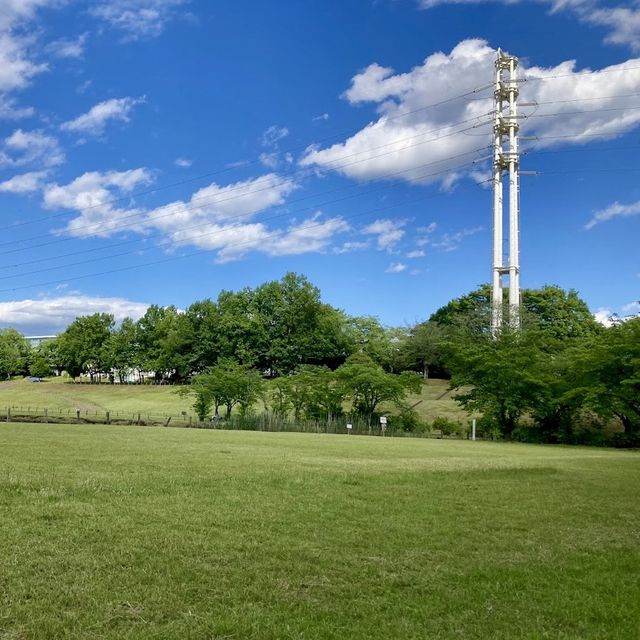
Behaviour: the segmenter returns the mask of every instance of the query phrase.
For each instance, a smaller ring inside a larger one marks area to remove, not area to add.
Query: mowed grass
[[[478,442],[131,427],[1,424],[0,429],[0,635],[1,639],[74,638],[341,639],[521,638],[638,638],[640,589],[640,459],[636,452]]]
[[[175,394],[177,387],[169,385],[129,385],[93,384],[73,384],[66,378],[50,378],[41,383],[32,383],[27,378],[0,383],[0,413],[9,407],[67,410],[72,414],[77,410],[131,414],[173,415],[178,417],[184,410],[193,416],[192,400]],[[415,410],[421,419],[429,423],[438,416],[469,423],[469,417],[452,398],[447,381],[434,379],[426,381],[420,394],[412,395],[407,400],[408,404],[415,405]],[[398,412],[392,404],[383,404],[380,409],[391,414]],[[262,412],[263,404],[259,402],[255,409]]]
[[[0,410],[9,407],[49,408],[57,410],[106,411],[128,413],[149,413],[155,415],[178,415],[183,411],[191,411],[192,401],[176,394],[176,387],[169,385],[125,385],[73,383],[67,378],[47,378],[44,382],[36,383],[23,379],[0,383]]]

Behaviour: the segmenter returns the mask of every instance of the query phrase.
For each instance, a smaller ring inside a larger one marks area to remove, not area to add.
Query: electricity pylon
[[[493,178],[493,230],[492,305],[491,329],[494,335],[498,333],[505,320],[513,327],[520,327],[520,303],[519,226],[519,177],[517,100],[519,92],[517,77],[518,58],[503,53],[499,48],[495,65],[496,75],[494,96],[495,100]],[[503,252],[503,223],[504,219],[503,200],[503,177],[508,173],[508,241],[509,245],[508,260],[506,264]],[[507,278],[509,292],[508,317],[503,319],[503,278]]]

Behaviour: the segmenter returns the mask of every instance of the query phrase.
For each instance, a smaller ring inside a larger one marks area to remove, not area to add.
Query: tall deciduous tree
[[[212,406],[216,416],[221,406],[226,408],[226,418],[230,417],[233,407],[239,404],[247,408],[258,398],[262,382],[260,375],[256,371],[241,365],[232,360],[222,360],[206,372],[193,377],[190,388],[185,388],[184,393],[192,393],[196,398],[194,407],[200,419],[204,420],[209,410]]]
[[[357,354],[352,356],[340,367],[336,371],[336,376],[344,391],[351,398],[353,411],[362,417],[370,423],[380,403],[386,401],[401,403],[406,397],[409,392],[419,393],[421,386],[420,376],[412,372],[404,372],[398,375],[385,372],[383,368],[366,355]]]
[[[30,349],[30,345],[23,335],[13,328],[0,329],[0,379],[5,378],[9,378],[16,375],[24,375],[27,371]]]
[[[88,373],[94,382],[96,375],[108,371],[108,354],[105,349],[114,325],[114,319],[112,315],[103,313],[97,313],[92,315],[76,318],[66,330],[56,338],[57,351],[62,365],[69,375],[74,378],[83,373]]]

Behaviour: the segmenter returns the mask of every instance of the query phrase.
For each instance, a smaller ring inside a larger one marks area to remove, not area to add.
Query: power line
[[[575,78],[586,77],[590,75],[595,75],[611,73],[617,73],[635,70],[640,70],[640,66],[635,66],[633,67],[627,67],[615,69],[605,69],[593,71],[591,70],[585,70],[564,74],[559,74],[544,76],[525,76],[517,82],[545,81],[560,78],[572,77]]]
[[[190,178],[165,185],[131,193],[125,196],[110,199],[85,207],[80,211],[86,211],[128,200],[135,197],[147,195],[171,188],[191,183],[199,180],[228,172],[238,167],[227,166],[222,168]],[[491,88],[493,84],[489,83],[470,89],[463,93],[408,111],[392,116],[385,116],[386,122],[404,118],[417,113],[453,102]],[[0,230],[12,229],[31,224],[42,222],[43,220],[34,221],[30,220],[0,227]],[[306,144],[281,150],[280,153],[291,153],[309,148],[310,144]],[[422,135],[474,120],[475,118],[471,118],[459,122],[423,132]],[[317,140],[321,142],[340,136],[346,131],[352,131],[351,127]],[[258,157],[242,165],[244,167],[262,163]],[[47,216],[46,220],[52,219],[72,214],[68,212]],[[351,154],[342,158],[348,158],[355,154]]]
[[[129,271],[133,268],[139,268],[161,264],[169,262],[193,257],[201,254],[202,250],[200,249],[178,256],[172,256],[165,258],[135,265],[135,267],[129,266],[106,270],[98,272],[43,282],[4,289],[0,289],[0,293],[4,293],[11,292],[56,284],[63,282],[68,282]],[[433,193],[420,196],[414,199],[392,205],[342,217],[343,220],[350,220],[374,213],[380,213],[400,205],[426,200],[440,196],[440,193],[434,194]],[[255,240],[251,240],[228,244],[224,247],[236,247],[255,244]],[[323,226],[326,222],[318,222],[307,225],[302,225],[296,229],[300,230],[315,228]],[[280,235],[281,231],[277,230],[264,235],[261,240]]]
[[[263,183],[269,183],[263,187],[247,191],[238,195],[226,197],[214,196],[203,196],[191,199],[188,204],[183,202],[160,206],[155,208],[166,210],[164,214],[155,218],[158,219],[174,214],[177,207],[179,213],[190,205],[198,208],[206,203],[211,206],[246,197],[273,188],[272,173],[268,175],[253,182],[251,186]],[[335,169],[337,170],[410,149],[421,145],[451,137],[465,131],[461,130],[448,133],[399,148],[395,148],[383,153],[346,163],[342,163]],[[353,157],[374,150],[379,149],[421,137],[426,134],[478,119],[474,117],[461,122],[431,130],[412,136],[345,156],[331,162],[336,163],[341,162],[345,158]],[[90,224],[75,228],[75,231],[93,229],[89,236],[98,235],[101,230],[113,231],[115,227],[104,222]],[[13,245],[17,243],[25,243],[38,238],[49,237],[49,232],[17,240],[2,242],[0,246]],[[308,170],[297,170],[289,174],[283,173],[277,177],[293,179],[298,176],[307,174]],[[48,217],[47,220],[56,217],[82,214],[87,210],[83,208]],[[225,193],[240,191],[246,188],[246,184],[225,189]],[[122,216],[120,220],[139,218],[139,213]],[[116,225],[115,230],[134,227],[138,225],[134,223],[130,225]],[[487,124],[483,122],[478,124],[470,126],[465,130],[471,130]],[[24,249],[16,249],[6,252],[0,252],[0,255],[28,249],[28,247]],[[67,241],[71,238],[65,238],[51,243]]]
[[[29,272],[9,275],[0,276],[0,280],[22,277],[45,271],[70,267],[91,262],[133,254],[138,251],[134,250],[109,255],[46,268],[33,270]],[[424,179],[473,165],[477,161],[471,161],[459,165],[435,172],[420,175],[416,177],[417,180]],[[376,191],[380,191],[382,187],[354,194],[318,205],[332,204],[352,198],[370,194]],[[243,223],[237,223],[212,232],[202,234],[198,237],[208,237],[227,233],[229,229],[240,228]],[[305,211],[306,207],[297,211],[288,211],[268,217],[262,221],[266,222]],[[36,260],[10,265],[6,265],[2,268],[14,268],[51,260],[51,258],[41,258]],[[210,225],[210,220],[200,224],[180,229],[181,232],[190,231]],[[156,244],[154,248],[169,246],[178,243],[174,240],[170,239]],[[138,238],[116,244],[118,246],[142,242],[149,238]],[[77,254],[86,253],[105,250],[101,249],[89,249],[74,253]],[[74,252],[63,256],[56,256],[52,259],[73,256]],[[236,220],[250,214],[243,216],[235,216]],[[409,170],[414,170],[421,167],[417,166]],[[470,155],[468,153],[459,155]],[[113,248],[113,244],[108,248]]]

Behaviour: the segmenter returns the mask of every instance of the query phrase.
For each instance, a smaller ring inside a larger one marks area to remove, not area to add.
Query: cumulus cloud
[[[48,174],[48,171],[34,171],[16,175],[9,179],[0,183],[0,192],[19,194],[26,194],[35,192],[41,189]]]
[[[493,101],[490,86],[496,51],[484,41],[474,39],[461,42],[448,54],[439,52],[428,56],[423,63],[403,74],[374,63],[353,77],[344,97],[350,104],[373,103],[378,111],[378,118],[344,141],[325,148],[311,146],[300,160],[300,164],[336,171],[355,180],[402,179],[415,184],[439,182],[448,189],[465,175],[481,176],[479,160],[487,154],[483,147],[490,142]],[[626,133],[640,124],[640,112],[629,99],[609,97],[640,92],[640,59],[632,59],[598,70],[577,70],[575,61],[566,61],[552,67],[521,66],[520,73],[529,78],[521,86],[522,102],[538,104],[537,110],[522,110],[521,133],[536,138],[529,147],[538,148],[561,144],[582,144],[592,140],[594,135],[613,137]],[[487,89],[470,99],[452,100],[427,109],[424,105],[435,105],[461,93],[466,87],[470,90],[483,86]],[[541,79],[547,76],[562,76],[546,81]]]
[[[127,97],[118,99],[110,99],[99,103],[95,105],[86,113],[61,125],[61,130],[93,135],[99,135],[103,133],[106,126],[109,121],[129,122],[131,112],[135,106],[145,102],[145,96],[138,98]]]
[[[214,183],[195,192],[189,200],[173,202],[149,212],[146,218],[146,226],[161,231],[170,242],[172,247],[190,245],[204,250],[217,251],[217,262],[227,262],[238,259],[251,251],[259,251],[273,256],[297,254],[324,250],[333,236],[347,229],[346,223],[340,218],[322,220],[320,214],[283,230],[273,229],[263,222],[254,221],[255,217],[274,206],[283,204],[288,196],[298,185],[290,179],[271,173],[258,178],[242,181],[223,186]]]
[[[426,255],[424,250],[414,250],[407,253],[406,257],[410,259],[414,259],[424,257]]]
[[[404,227],[407,221],[403,220],[379,219],[368,225],[362,230],[364,234],[372,235],[376,236],[376,242],[378,250],[384,250],[391,252],[400,240],[404,237],[405,233]]]
[[[27,87],[35,76],[47,70],[47,64],[37,60],[34,50],[35,39],[32,33],[27,35],[26,25],[36,17],[37,12],[40,8],[59,5],[59,0],[4,0],[0,5],[0,118],[6,118],[13,119],[27,116],[32,114],[32,109],[17,107],[15,103],[15,99],[10,93]]]
[[[32,131],[28,132],[21,129],[17,129],[3,141],[0,147],[0,166],[18,167],[36,164],[47,167],[52,167],[62,164],[65,159],[64,153],[60,147],[57,139],[40,131]]]
[[[116,206],[120,199],[138,187],[149,184],[153,179],[152,173],[144,167],[125,171],[87,172],[66,185],[50,184],[45,187],[43,205],[49,209],[66,209],[78,212],[78,216],[69,222],[65,230],[69,234],[78,237],[93,236],[108,237],[120,229],[124,223],[126,228],[140,231],[144,229],[144,212],[140,209]]]
[[[191,159],[180,157],[174,161],[175,166],[182,168],[187,168],[191,167],[193,163]]]
[[[158,245],[168,251],[188,246],[216,253],[216,260],[221,263],[239,259],[251,251],[259,251],[271,256],[291,255],[323,251],[328,248],[333,237],[348,230],[350,226],[340,217],[324,218],[320,212],[300,222],[293,221],[285,228],[272,227],[255,218],[272,207],[284,204],[288,195],[298,187],[295,182],[272,173],[256,178],[225,185],[213,183],[194,192],[189,200],[178,200],[150,210],[119,204],[137,186],[149,183],[154,178],[146,168],[121,172],[88,172],[66,185],[49,184],[44,188],[44,206],[50,209],[66,209],[78,212],[78,216],[69,222],[64,232],[78,237],[107,236],[127,231],[142,234],[160,235]]]
[[[123,40],[136,40],[159,36],[163,31],[166,25],[176,14],[179,8],[187,4],[190,0],[105,0],[97,2],[90,10],[90,14],[103,21],[112,28],[121,31],[124,35]]]
[[[26,333],[51,334],[64,330],[76,317],[96,313],[112,313],[117,322],[127,317],[138,319],[143,316],[149,305],[145,303],[131,301],[123,298],[113,297],[98,297],[77,294],[61,296],[0,302],[0,325],[12,326]]]
[[[588,231],[598,224],[604,222],[611,220],[615,218],[635,216],[640,214],[640,201],[629,204],[622,204],[615,202],[607,207],[596,212],[588,223],[583,227]]]

